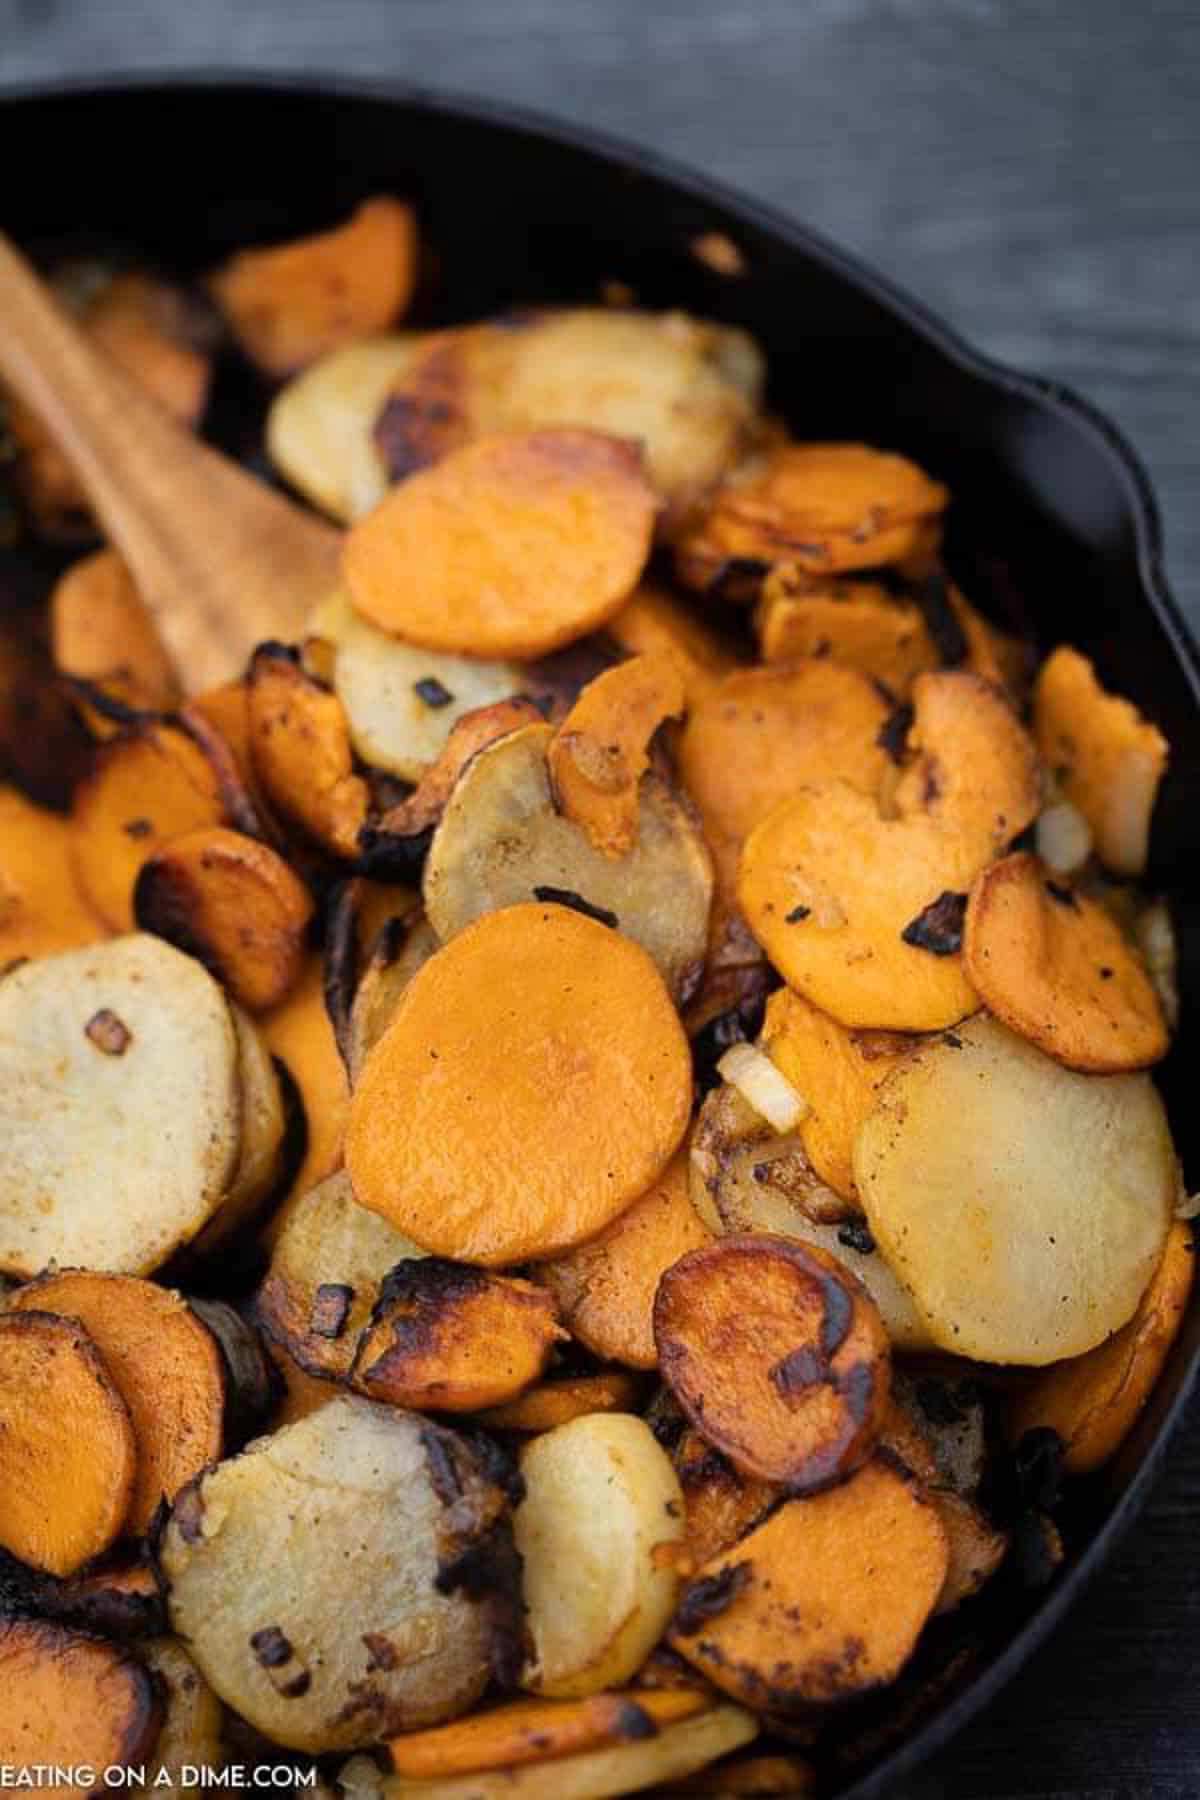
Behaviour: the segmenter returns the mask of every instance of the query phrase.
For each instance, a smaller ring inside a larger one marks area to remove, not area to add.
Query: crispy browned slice
[[[1135,948],[1108,913],[1094,900],[1055,879],[1036,856],[1020,851],[982,870],[971,888],[964,930],[964,963],[968,977],[991,1013],[1066,1066],[1094,1073],[1114,1073],[1143,1067],[1163,1057],[1170,1043],[1167,1025],[1152,980]]]
[[[958,1491],[939,1460],[927,1429],[914,1415],[907,1394],[902,1403],[894,1397],[879,1441],[920,1483],[926,1497],[936,1510],[946,1535],[948,1555],[946,1576],[935,1609],[938,1614],[951,1611],[982,1588],[1000,1566],[1009,1548],[1009,1535],[996,1527],[967,1491]]]
[[[162,1699],[147,1667],[129,1650],[40,1619],[0,1618],[0,1764],[16,1773],[44,1767],[49,1777],[38,1784],[43,1793],[66,1796],[81,1791],[68,1772],[88,1767],[96,1771],[96,1785],[84,1791],[104,1792],[98,1781],[103,1771],[113,1771],[108,1785],[118,1785],[121,1770],[141,1768],[152,1750],[163,1719]]]
[[[51,595],[51,626],[54,661],[61,673],[97,684],[106,692],[133,709],[167,711],[180,699],[179,681],[167,651],[126,565],[115,550],[104,549],[79,560],[60,578]]]
[[[261,1019],[261,1029],[270,1050],[282,1060],[295,1082],[303,1109],[307,1130],[305,1154],[293,1178],[291,1192],[299,1196],[325,1178],[339,1163],[349,1096],[348,1082],[324,1002],[324,970],[321,955],[311,953],[298,983],[283,1002]]]
[[[705,1566],[684,1593],[668,1638],[673,1647],[717,1687],[747,1705],[783,1715],[859,1695],[893,1680],[907,1660],[942,1591],[948,1565],[947,1537],[936,1510],[921,1494],[917,1483],[896,1465],[876,1457],[845,1482],[826,1492],[787,1502],[734,1547]]]
[[[542,1288],[519,1278],[495,1275],[435,1256],[401,1261],[383,1280],[369,1323],[360,1336],[350,1374],[351,1386],[373,1399],[419,1410],[466,1412],[502,1404],[516,1397],[542,1374],[556,1343],[568,1335],[558,1326],[553,1298]]]
[[[816,1776],[812,1764],[800,1755],[737,1756],[715,1763],[682,1780],[674,1791],[679,1795],[713,1795],[731,1798],[738,1796],[786,1796],[790,1800],[800,1800],[816,1788]]]
[[[1083,1356],[1056,1364],[1016,1398],[1008,1427],[1015,1442],[1028,1430],[1046,1426],[1055,1430],[1064,1441],[1063,1466],[1069,1472],[1083,1475],[1103,1465],[1116,1451],[1135,1422],[1158,1379],[1184,1316],[1196,1269],[1193,1229],[1181,1220],[1172,1225],[1160,1263],[1131,1320],[1105,1342]]]
[[[677,717],[684,711],[684,687],[675,658],[667,650],[627,658],[589,682],[556,732],[547,752],[547,765],[558,810],[585,830],[594,847],[611,858],[626,855],[637,839],[640,781],[649,766],[651,739],[665,719]]]
[[[6,1583],[22,1609],[73,1628],[122,1641],[146,1637],[165,1629],[165,1611],[156,1573],[143,1548],[141,1555],[119,1550],[84,1568],[79,1574],[60,1579],[13,1564],[6,1572]]]
[[[655,1302],[654,1323],[662,1375],[696,1428],[752,1477],[785,1483],[794,1491],[814,1490],[848,1474],[868,1457],[880,1428],[890,1388],[890,1345],[877,1308],[862,1284],[830,1255],[794,1240],[765,1234],[728,1237],[686,1256],[663,1275]]]
[[[540,1265],[537,1277],[548,1287],[571,1334],[596,1356],[647,1370],[656,1367],[657,1353],[653,1330],[654,1297],[662,1274],[684,1254],[709,1242],[711,1235],[692,1205],[688,1187],[688,1158],[681,1150],[647,1192],[599,1236],[563,1257]]]
[[[417,278],[419,251],[415,214],[409,205],[382,195],[361,202],[348,219],[328,231],[282,245],[241,250],[209,278],[209,287],[244,351],[267,376],[289,375],[326,353],[392,325],[408,304]]]
[[[427,920],[419,914],[410,929],[382,932],[355,990],[343,1042],[343,1051],[351,1083],[356,1082],[370,1051],[388,1027],[405,990],[415,974],[439,948],[438,940]]]
[[[525,1765],[655,1735],[665,1726],[706,1710],[711,1703],[703,1691],[629,1690],[596,1694],[577,1700],[520,1699],[508,1702],[446,1725],[392,1739],[388,1747],[393,1767],[402,1775],[419,1780]]]
[[[133,929],[133,888],[142,865],[160,845],[185,832],[222,823],[226,810],[217,776],[202,750],[177,726],[149,719],[96,747],[92,771],[76,791],[72,820],[74,866],[83,893],[102,920],[115,932]]]
[[[1090,660],[1070,647],[1059,647],[1041,667],[1034,690],[1034,728],[1041,753],[1065,797],[1075,805],[1088,821],[1100,860],[1117,874],[1137,876],[1144,869],[1148,854],[1153,807],[1168,760],[1169,747],[1161,731],[1128,701],[1104,689]]]
[[[591,1413],[627,1412],[635,1406],[638,1395],[638,1385],[634,1377],[625,1371],[613,1370],[590,1375],[558,1377],[542,1382],[511,1402],[480,1412],[476,1421],[490,1430],[536,1434],[549,1431]]]
[[[0,1544],[24,1562],[55,1576],[69,1576],[110,1547],[123,1528],[134,1492],[137,1449],[129,1410],[90,1337],[76,1320],[31,1311],[0,1314]]]
[[[370,830],[364,847],[369,857],[387,849],[389,838],[412,839],[430,830],[440,820],[455,785],[468,763],[483,749],[520,727],[541,721],[542,715],[532,701],[516,696],[474,709],[459,716],[436,760],[427,769],[411,794],[383,814]]]
[[[681,1418],[682,1434],[670,1452],[684,1496],[687,1528],[686,1541],[693,1568],[698,1568],[743,1538],[783,1498],[787,1490],[777,1483],[760,1481],[741,1472],[734,1463]]]
[[[70,825],[58,814],[35,805],[15,788],[0,784],[0,969],[20,959],[88,943],[104,935],[104,926],[78,889],[73,868],[73,834]]]
[[[606,635],[630,656],[666,651],[674,658],[690,707],[712,688],[713,683],[739,665],[737,651],[667,589],[653,581],[644,581],[606,627]]]
[[[710,588],[730,565],[792,563],[818,574],[870,568],[905,560],[922,541],[930,522],[936,520],[948,503],[948,491],[906,458],[857,443],[782,443],[739,472],[719,489],[698,524],[685,534],[677,547],[677,569],[687,586]]]
[[[340,858],[357,856],[359,833],[368,815],[368,793],[365,781],[356,774],[345,713],[337,697],[305,673],[295,655],[283,645],[261,645],[252,657],[248,685],[250,749],[256,774],[271,803],[287,818],[304,830],[316,845]]]
[[[138,1536],[147,1530],[162,1499],[170,1503],[183,1484],[221,1454],[226,1393],[225,1370],[216,1340],[179,1294],[140,1278],[79,1270],[47,1274],[27,1284],[12,1298],[10,1312],[51,1312],[79,1320],[96,1347],[130,1414],[137,1447],[137,1474],[123,1529]]]
[[[348,533],[342,568],[355,609],[384,629],[429,648],[486,657],[538,657],[596,628],[616,613],[635,587],[649,552],[656,511],[655,495],[643,472],[636,446],[595,432],[562,429],[482,438],[401,484]]]
[[[789,663],[804,658],[826,658],[881,681],[899,698],[904,697],[917,674],[936,668],[942,660],[917,603],[910,599],[898,598],[879,582],[855,578],[836,579],[811,575],[788,563],[775,568],[767,577],[755,620],[761,656],[767,664]]]
[[[139,926],[168,940],[203,962],[240,1004],[257,1013],[280,1004],[299,978],[304,963],[306,931],[313,912],[311,894],[282,858],[265,844],[222,826],[209,826],[171,839],[143,864],[134,889],[134,912]]]
[[[705,1095],[690,1140],[690,1186],[693,1205],[713,1233],[767,1230],[804,1237],[810,1225],[833,1224],[853,1216],[854,1206],[816,1176],[799,1134],[799,1125],[782,1133],[751,1105],[743,1092],[728,1082]]]
[[[223,1738],[224,1708],[180,1641],[168,1636],[159,1636],[143,1647],[142,1655],[162,1688],[165,1714],[147,1773],[147,1784],[185,1792],[197,1790],[204,1775],[222,1770],[226,1757]]]

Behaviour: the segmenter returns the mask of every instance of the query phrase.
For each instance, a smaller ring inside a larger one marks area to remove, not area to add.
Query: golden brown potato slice
[[[713,1684],[743,1703],[783,1716],[859,1695],[892,1681],[908,1659],[942,1589],[948,1565],[946,1534],[935,1509],[921,1494],[917,1483],[889,1462],[876,1458],[830,1491],[787,1502],[734,1547],[705,1566],[685,1590],[669,1636],[670,1644]]]
[[[655,1368],[658,1359],[653,1330],[653,1300],[662,1274],[684,1254],[710,1241],[710,1234],[693,1207],[688,1192],[688,1155],[680,1150],[650,1189],[599,1236],[561,1258],[540,1265],[537,1275],[554,1297],[562,1318],[573,1336],[598,1357],[644,1369]]]
[[[629,1411],[638,1399],[638,1383],[626,1371],[612,1370],[592,1375],[557,1377],[542,1382],[511,1402],[480,1412],[476,1422],[490,1430],[536,1434],[546,1432],[588,1415]]]
[[[271,1051],[285,1064],[295,1084],[303,1108],[307,1130],[304,1156],[293,1178],[291,1192],[301,1196],[339,1166],[349,1097],[347,1078],[324,1001],[324,970],[321,955],[312,953],[298,983],[282,1004],[261,1018],[262,1033]]]
[[[1063,1439],[1063,1467],[1068,1473],[1083,1474],[1097,1469],[1116,1452],[1140,1413],[1161,1372],[1185,1312],[1194,1277],[1195,1255],[1192,1228],[1178,1220],[1169,1232],[1161,1261],[1130,1321],[1113,1336],[1083,1356],[1056,1364],[1016,1398],[1010,1420],[1010,1436],[1017,1442],[1026,1431],[1049,1426]]]
[[[164,1636],[155,1639],[142,1648],[144,1660],[161,1685],[164,1698],[164,1718],[147,1771],[147,1785],[166,1786],[177,1792],[199,1791],[204,1778],[198,1771],[221,1770],[227,1758],[222,1739],[224,1717],[222,1705],[178,1639]]]
[[[79,1574],[62,1579],[39,1573],[28,1567],[12,1564],[5,1574],[9,1596],[19,1597],[21,1609],[94,1635],[123,1641],[147,1637],[165,1629],[165,1613],[156,1574],[141,1545],[137,1553],[116,1550],[85,1566]]]
[[[0,1269],[28,1277],[52,1263],[140,1275],[150,1273],[196,1234],[221,1202],[236,1169],[240,1131],[237,1039],[230,1011],[219,987],[199,964],[154,937],[135,935],[22,964],[0,982]]]
[[[638,838],[640,782],[650,763],[650,743],[660,724],[683,713],[685,703],[683,683],[674,657],[667,650],[631,657],[599,675],[587,685],[552,739],[546,756],[552,791],[559,811],[585,831],[593,846],[611,858],[628,855]]]
[[[1083,1354],[1128,1321],[1160,1258],[1178,1189],[1178,1173],[1163,1105],[1147,1075],[1085,1076],[1063,1067],[982,1013],[912,1053],[889,1077],[856,1140],[853,1168],[872,1231],[942,1349],[987,1362],[1040,1365]]]
[[[789,563],[774,568],[766,579],[755,621],[762,661],[770,665],[823,657],[883,682],[897,698],[903,698],[917,674],[936,668],[942,660],[917,602],[895,596],[884,584],[866,579],[836,579],[813,576]]]
[[[367,818],[368,792],[365,781],[355,773],[346,716],[339,699],[305,673],[294,653],[285,646],[267,643],[256,650],[251,661],[248,685],[250,744],[255,772],[272,804],[323,849],[340,858],[356,857],[359,833]]]
[[[55,1576],[69,1576],[110,1547],[124,1526],[133,1494],[137,1467],[137,1446],[129,1410],[90,1336],[77,1320],[44,1313],[8,1311],[0,1315],[0,1545],[23,1562]]]
[[[76,883],[73,865],[73,833],[69,823],[58,814],[37,806],[15,788],[0,784],[0,970],[19,960],[92,942],[105,935],[102,922],[85,900]]]
[[[739,665],[737,652],[666,588],[652,581],[644,581],[606,627],[606,635],[629,655],[642,655],[662,651],[669,652],[677,666],[689,707],[697,703],[716,681]]]
[[[501,1638],[515,1623],[504,1498],[467,1441],[415,1416],[346,1394],[202,1475],[177,1501],[160,1550],[172,1625],[219,1696],[275,1743],[315,1753],[346,1750],[454,1716],[472,1705],[486,1687]],[[496,1584],[489,1588],[483,1566],[490,1549]],[[456,1574],[471,1557],[475,1580]]]
[[[556,1343],[568,1335],[559,1327],[551,1294],[527,1280],[495,1275],[436,1256],[399,1262],[384,1279],[369,1322],[359,1338],[349,1378],[354,1389],[377,1401],[422,1410],[468,1412],[504,1404],[532,1385],[543,1372]]]
[[[79,560],[57,581],[50,600],[52,644],[55,665],[62,674],[98,685],[106,693],[134,710],[169,711],[181,698],[179,680],[162,639],[128,569],[116,551],[104,548]]]
[[[672,313],[655,316],[630,310],[580,309],[531,312],[439,335],[396,384],[379,420],[378,437],[393,478],[401,478],[483,433],[580,425],[643,445],[649,475],[665,503],[668,528],[729,469],[759,433],[758,409],[764,377],[762,356],[745,332]]]
[[[1021,851],[983,869],[971,888],[964,930],[964,967],[986,1007],[1008,1026],[1069,1067],[1095,1073],[1116,1073],[1144,1067],[1165,1055],[1170,1038],[1159,1000],[1144,964],[1119,926],[1097,902],[1054,879],[1036,857]]]
[[[693,990],[705,955],[712,882],[711,860],[698,828],[669,787],[652,773],[641,782],[638,839],[628,855],[616,860],[596,851],[583,831],[555,811],[545,757],[554,732],[549,725],[527,725],[475,756],[456,786],[430,846],[422,885],[428,919],[444,943],[485,914],[536,898],[579,905],[643,947],[654,960],[676,1000]]]
[[[766,1234],[730,1236],[685,1256],[662,1276],[654,1306],[654,1328],[662,1375],[695,1427],[753,1478],[786,1483],[795,1492],[811,1491],[844,1477],[866,1460],[878,1435],[890,1389],[890,1344],[878,1310],[864,1287],[832,1256],[795,1240]]]
[[[120,1785],[120,1771],[142,1769],[152,1751],[163,1720],[163,1703],[149,1671],[131,1651],[38,1619],[0,1619],[0,1763],[18,1773],[44,1767],[49,1778],[39,1782],[40,1792],[64,1797],[80,1791],[69,1772],[82,1768],[111,1772],[110,1785]]]
[[[239,251],[208,279],[211,292],[246,355],[269,377],[288,376],[323,355],[392,325],[406,308],[416,283],[419,255],[416,220],[413,208],[391,197],[381,196],[362,201],[347,220],[326,232],[284,244]]]
[[[438,651],[498,658],[542,656],[602,625],[617,612],[636,586],[650,549],[657,504],[635,445],[595,432],[563,429],[482,437],[403,483],[349,531],[342,563],[346,585],[356,611],[386,631]]]
[[[1144,870],[1148,854],[1153,806],[1168,760],[1168,743],[1155,725],[1141,716],[1132,703],[1104,689],[1091,662],[1077,650],[1060,646],[1042,665],[1034,691],[1034,728],[1040,751],[1066,799],[1077,807],[1089,824],[1100,860],[1118,875],[1136,876]]]
[[[350,1010],[343,1050],[351,1085],[356,1082],[370,1052],[389,1025],[404,992],[417,972],[439,948],[437,936],[422,915],[409,929],[382,933],[356,987]]]
[[[542,713],[533,702],[521,697],[494,702],[459,716],[437,758],[426,770],[409,796],[386,810],[362,835],[364,854],[369,863],[391,856],[394,841],[402,862],[411,854],[411,841],[432,830],[442,817],[455,786],[469,762],[483,750],[516,730],[542,722]],[[634,797],[634,824],[636,830],[636,793]]]

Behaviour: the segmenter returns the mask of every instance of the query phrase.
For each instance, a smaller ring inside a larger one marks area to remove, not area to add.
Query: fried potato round
[[[393,1739],[388,1746],[394,1770],[413,1779],[432,1779],[498,1769],[509,1769],[654,1736],[664,1727],[708,1710],[712,1703],[704,1691],[626,1689],[573,1700],[522,1699],[509,1701],[443,1726]]]
[[[128,1409],[137,1445],[137,1473],[123,1529],[137,1536],[146,1533],[161,1501],[169,1503],[188,1480],[221,1454],[226,1398],[226,1372],[216,1340],[179,1294],[140,1278],[75,1270],[46,1274],[23,1287],[13,1298],[10,1311],[19,1314],[29,1310],[66,1315],[80,1322],[95,1346]]]
[[[99,685],[104,692],[132,709],[166,711],[180,700],[180,685],[173,664],[131,574],[116,551],[105,549],[92,553],[71,566],[55,585],[50,602],[52,647],[55,665],[62,674]]]
[[[429,920],[444,943],[485,914],[535,898],[558,899],[610,920],[619,932],[647,950],[677,1001],[686,1000],[696,983],[705,956],[713,875],[709,853],[693,818],[667,784],[651,773],[642,779],[637,842],[626,856],[615,860],[595,850],[582,830],[556,812],[545,757],[554,732],[549,725],[530,725],[510,734],[475,756],[456,785],[430,846],[423,879],[423,895]]]
[[[1065,1068],[982,1013],[913,1052],[889,1077],[856,1140],[853,1168],[872,1231],[942,1348],[980,1361],[1040,1365],[1083,1354],[1128,1321],[1159,1260],[1177,1195],[1178,1173],[1163,1105],[1147,1075],[1085,1076]]]
[[[755,1527],[783,1496],[786,1490],[778,1483],[759,1481],[742,1473],[733,1462],[678,1415],[684,1431],[669,1452],[684,1495],[687,1528],[686,1539],[691,1564],[696,1569],[730,1547]]]
[[[948,503],[948,491],[905,457],[854,443],[783,443],[749,464],[719,489],[701,520],[680,539],[676,567],[685,584],[703,589],[713,585],[731,563],[774,564],[787,561],[814,573],[834,573],[900,562],[920,544],[930,522],[937,519]]]
[[[623,857],[633,848],[638,836],[640,782],[650,763],[650,743],[660,724],[683,713],[685,703],[683,682],[671,652],[661,651],[630,657],[589,682],[552,739],[547,754],[547,766],[556,803],[561,813],[584,830],[594,847],[609,857]]]
[[[73,862],[73,830],[59,814],[37,806],[14,787],[0,784],[0,969],[20,960],[92,942],[105,935],[102,922],[85,900],[76,883]]]
[[[364,852],[368,859],[391,856],[393,841],[402,853],[409,842],[429,831],[440,821],[459,778],[470,761],[484,749],[522,727],[543,722],[539,707],[522,696],[493,702],[459,716],[435,761],[426,769],[415,789],[403,800],[387,809],[364,835]]]
[[[459,1260],[494,1265],[553,1255],[597,1234],[655,1181],[684,1133],[691,1105],[691,1068],[687,1042],[665,987],[646,953],[621,935],[564,906],[523,905],[488,914],[454,938],[415,975],[390,1026],[368,1058],[351,1101],[345,1160],[357,1197],[427,1249]]]
[[[196,1770],[222,1770],[227,1757],[223,1740],[225,1720],[222,1704],[178,1639],[161,1635],[142,1646],[142,1656],[161,1686],[166,1714],[147,1768],[147,1784],[186,1792],[197,1787]]]
[[[908,735],[909,761],[891,799],[901,818],[923,814],[973,847],[979,862],[1002,851],[1035,820],[1041,804],[1041,771],[1034,743],[999,687],[970,671],[942,671],[918,676],[912,689],[913,722]]]
[[[416,972],[439,948],[439,939],[426,919],[419,915],[409,929],[382,932],[355,988],[341,1047],[351,1085],[356,1082],[368,1055],[390,1023],[402,995]]]
[[[633,445],[592,432],[562,429],[479,439],[400,485],[349,531],[342,565],[352,604],[367,620],[417,645],[483,657],[537,657],[595,629],[616,613],[635,586],[650,549],[657,501]]]
[[[1107,1074],[1142,1068],[1164,1056],[1170,1036],[1156,992],[1144,963],[1117,924],[1098,903],[1055,880],[1036,857],[1022,851],[983,869],[972,886],[966,914],[963,949],[966,974],[990,1012],[1057,1060],[1082,1071]]]
[[[163,1720],[162,1700],[150,1672],[132,1651],[39,1619],[0,1619],[0,1764],[27,1778],[36,1767],[47,1772],[37,1783],[41,1792],[64,1800],[81,1789],[67,1774],[83,1767],[110,1772],[107,1785],[121,1786],[120,1770],[129,1769],[131,1787],[152,1751]]]
[[[662,1274],[684,1254],[709,1242],[710,1235],[691,1203],[688,1188],[688,1158],[683,1150],[675,1156],[656,1182],[599,1236],[565,1256],[539,1266],[538,1277],[548,1287],[571,1334],[597,1357],[651,1370],[658,1362],[653,1330],[653,1300]]]
[[[864,1287],[832,1256],[796,1240],[765,1234],[728,1236],[688,1254],[662,1275],[653,1311],[661,1374],[695,1427],[753,1478],[784,1483],[794,1492],[811,1491],[843,1478],[868,1457],[879,1432],[890,1389],[890,1344],[878,1310]]]
[[[1059,647],[1043,663],[1034,688],[1034,729],[1040,751],[1064,795],[1087,819],[1100,860],[1117,875],[1136,876],[1144,870],[1148,856],[1151,821],[1156,795],[1167,766],[1169,747],[1161,732],[1127,700],[1104,689],[1090,660],[1070,647]]]
[[[401,1261],[383,1280],[369,1323],[359,1339],[349,1379],[353,1388],[373,1399],[418,1410],[465,1412],[500,1405],[516,1397],[542,1374],[557,1342],[567,1335],[558,1324],[552,1295],[527,1280],[497,1275],[435,1256]]]
[[[1171,1227],[1160,1262],[1130,1321],[1106,1341],[1084,1355],[1055,1365],[1017,1396],[1009,1421],[1009,1435],[1015,1443],[1029,1430],[1046,1427],[1056,1431],[1063,1442],[1063,1469],[1072,1474],[1090,1473],[1109,1460],[1129,1433],[1157,1382],[1184,1317],[1195,1274],[1195,1243],[1191,1226],[1179,1220]]]
[[[309,958],[299,981],[282,1004],[263,1016],[259,1024],[270,1050],[282,1060],[296,1085],[306,1121],[305,1153],[292,1181],[291,1194],[302,1195],[326,1177],[339,1165],[349,1097],[349,1084],[325,1005],[323,959],[315,952]]]
[[[935,1508],[922,1496],[917,1483],[890,1462],[875,1458],[831,1491],[787,1502],[725,1554],[706,1565],[685,1591],[668,1639],[673,1648],[718,1688],[748,1705],[783,1716],[859,1695],[892,1681],[908,1659],[942,1589],[948,1565],[947,1537]]]
[[[797,1130],[781,1132],[771,1125],[730,1082],[706,1094],[691,1135],[689,1178],[692,1203],[699,1216],[714,1233],[777,1229],[784,1236],[800,1234],[809,1222],[836,1222],[853,1215],[854,1209],[815,1175]]]
[[[669,651],[677,666],[689,707],[695,704],[719,678],[735,669],[739,660],[734,650],[665,587],[644,580],[606,627],[607,636],[630,656]]]
[[[123,1529],[134,1491],[138,1449],[129,1409],[95,1344],[79,1320],[33,1311],[9,1311],[0,1315],[0,1545],[24,1563],[58,1577],[71,1575],[111,1546]]]
[[[338,698],[305,673],[294,653],[280,644],[260,645],[250,663],[247,693],[250,745],[255,772],[270,802],[288,819],[300,826],[317,845],[340,858],[357,856],[359,834],[368,814],[368,791],[365,781],[355,772],[346,715]]]
[[[591,1375],[557,1377],[540,1383],[509,1403],[486,1410],[477,1415],[476,1423],[490,1430],[537,1434],[549,1431],[588,1415],[629,1411],[638,1400],[639,1386],[634,1377],[624,1371],[613,1370]]]
[[[755,621],[761,656],[767,664],[787,663],[803,658],[825,658],[883,682],[898,698],[905,695],[917,674],[936,668],[941,659],[917,603],[895,597],[882,583],[852,578],[837,580],[814,577],[791,565],[780,565],[768,575]]]

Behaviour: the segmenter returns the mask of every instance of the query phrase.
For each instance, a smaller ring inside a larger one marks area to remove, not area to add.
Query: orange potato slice
[[[89,1768],[105,1777],[105,1786],[121,1787],[123,1771],[128,1770],[128,1785],[135,1788],[155,1745],[163,1720],[163,1701],[154,1677],[133,1651],[38,1619],[10,1618],[0,1621],[0,1765],[13,1771],[14,1786],[36,1781],[40,1792],[62,1800],[81,1791],[78,1770]],[[89,1792],[105,1791],[97,1784]]]
[[[651,581],[643,581],[606,627],[607,636],[630,656],[667,650],[676,661],[689,707],[695,704],[719,678],[736,668],[740,660],[732,648],[665,588]]]
[[[542,1382],[511,1402],[481,1411],[476,1417],[477,1423],[490,1430],[521,1432],[535,1434],[552,1430],[575,1419],[594,1413],[628,1412],[634,1408],[639,1390],[635,1378],[626,1371],[612,1370],[593,1375],[558,1377]]]
[[[52,645],[55,665],[63,674],[99,685],[104,691],[133,709],[167,711],[178,703],[181,691],[174,666],[129,570],[115,550],[103,549],[79,560],[58,580],[50,600]]]
[[[916,675],[939,666],[941,658],[915,601],[898,598],[879,582],[851,579],[836,580],[814,577],[790,565],[781,565],[768,575],[755,621],[762,660],[770,665],[806,658],[826,658],[881,681],[898,697],[905,695]]]
[[[313,842],[337,857],[354,858],[358,853],[360,832],[368,815],[367,783],[354,772],[353,755],[345,713],[339,700],[304,671],[296,655],[284,645],[270,643],[259,646],[251,661],[247,693],[250,747],[255,773],[273,806],[307,833]]]
[[[667,719],[681,716],[685,706],[684,686],[674,658],[668,650],[630,657],[589,682],[552,738],[547,753],[547,765],[556,806],[569,819],[583,828],[596,849],[613,858],[627,854],[637,838],[640,780],[650,764],[650,744],[656,730]]]
[[[15,788],[0,784],[0,970],[17,960],[93,942],[105,935],[103,926],[78,889],[73,871],[73,832],[68,822],[59,815],[37,806]]]
[[[786,1483],[793,1491],[810,1491],[843,1478],[867,1458],[880,1431],[890,1388],[890,1344],[877,1308],[863,1285],[829,1254],[796,1240],[768,1234],[729,1236],[685,1256],[662,1276],[655,1303],[654,1326],[662,1375],[695,1427],[752,1478]]]
[[[355,609],[382,629],[429,648],[486,656],[536,658],[594,629],[613,616],[635,587],[650,549],[657,502],[633,445],[584,430],[560,429],[478,439],[398,486],[348,533],[342,566]]]
[[[742,1473],[731,1460],[679,1417],[684,1432],[670,1452],[685,1500],[687,1549],[696,1569],[743,1538],[775,1506],[786,1490],[778,1483],[760,1481]]]
[[[486,915],[457,935],[415,974],[385,1035],[368,1056],[351,1100],[345,1159],[357,1198],[426,1249],[461,1260],[495,1265],[554,1255],[597,1234],[652,1184],[681,1140],[690,1113],[692,1077],[687,1041],[665,986],[647,954],[628,939],[567,907],[526,903]]]
[[[713,1702],[701,1690],[628,1690],[595,1694],[581,1699],[520,1699],[507,1702],[445,1725],[391,1739],[388,1748],[395,1771],[413,1780],[437,1780],[456,1775],[523,1766],[602,1747],[652,1737],[665,1726],[707,1710]]]
[[[983,869],[971,887],[962,946],[966,973],[990,1012],[1068,1067],[1101,1074],[1142,1068],[1164,1056],[1169,1045],[1169,1033],[1154,985],[1135,949],[1109,914],[1095,901],[1056,880],[1035,856],[1022,851]]]

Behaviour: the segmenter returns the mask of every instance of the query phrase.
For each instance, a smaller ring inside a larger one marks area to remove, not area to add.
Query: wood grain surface
[[[391,77],[533,105],[653,146],[802,217],[910,287],[986,351],[1075,385],[1120,423],[1149,466],[1164,510],[1170,575],[1196,629],[1200,627],[1200,5],[1193,0],[624,0],[0,0],[0,85],[117,69],[223,66]],[[1191,1800],[1200,1793],[1200,1561],[1200,1408],[1196,1410],[1134,1535],[1050,1645],[988,1711],[895,1797],[902,1800]]]

